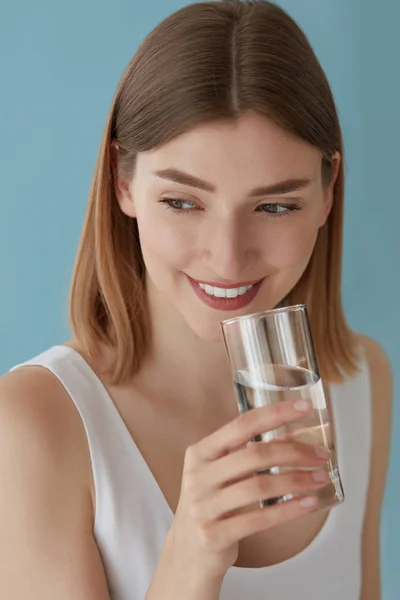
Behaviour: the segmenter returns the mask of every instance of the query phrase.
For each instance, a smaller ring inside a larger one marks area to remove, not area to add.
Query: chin
[[[224,343],[224,340],[222,332],[221,321],[229,317],[221,315],[221,318],[213,319],[201,319],[203,320],[186,319],[186,323],[195,336],[199,339],[205,342],[214,343]]]
[[[207,309],[211,312],[207,315],[202,314],[202,318],[193,319],[193,315],[187,315],[185,319],[188,326],[197,338],[212,343],[219,343],[224,342],[222,331],[221,322],[228,319],[265,311],[271,310],[285,306],[287,303],[287,294],[274,301],[269,299],[256,305],[250,304],[245,310],[239,311],[235,311],[231,313],[224,312],[218,313],[212,309]]]

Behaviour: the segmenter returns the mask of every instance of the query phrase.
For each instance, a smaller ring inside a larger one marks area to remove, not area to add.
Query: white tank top
[[[80,415],[87,435],[95,486],[96,506],[94,534],[103,562],[112,600],[144,600],[156,567],[165,538],[173,519],[173,515],[157,483],[134,442],[106,389],[87,363],[76,351],[64,346],[54,346],[23,365],[40,365],[50,370],[60,381],[69,394]],[[369,475],[371,440],[371,401],[367,361],[362,357],[358,376],[330,387],[339,465],[346,501],[331,511],[321,531],[308,547],[293,558],[277,565],[263,568],[231,568],[227,573],[222,587],[221,600],[264,600],[268,598],[288,600],[299,597],[305,600],[359,600],[361,585],[361,542]]]

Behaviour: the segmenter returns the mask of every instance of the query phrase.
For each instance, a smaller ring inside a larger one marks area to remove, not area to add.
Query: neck
[[[162,389],[164,393],[172,393],[178,397],[184,398],[185,402],[194,403],[201,401],[201,404],[215,402],[216,397],[221,398],[226,397],[231,402],[234,395],[230,368],[222,334],[219,341],[212,342],[201,339],[191,330],[180,314],[170,305],[164,302],[162,306],[151,298],[149,293],[149,304],[151,328],[150,347],[139,373],[140,380],[153,389],[156,387]]]

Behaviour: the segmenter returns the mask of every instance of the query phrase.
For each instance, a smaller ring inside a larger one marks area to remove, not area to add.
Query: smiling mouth
[[[202,290],[204,290],[207,295],[213,296],[217,298],[228,298],[232,299],[245,294],[252,289],[254,284],[232,287],[228,287],[224,288],[213,285],[196,282]]]
[[[188,276],[188,278],[197,296],[207,305],[215,309],[222,310],[239,310],[250,304],[257,294],[260,286],[263,280],[235,283],[231,285],[195,280]]]

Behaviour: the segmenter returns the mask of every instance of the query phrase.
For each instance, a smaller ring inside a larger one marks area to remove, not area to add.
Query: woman
[[[343,199],[343,149],[339,122],[328,82],[303,33],[287,14],[272,3],[230,1],[193,4],[171,15],[146,38],[126,70],[116,92],[102,140],[71,289],[72,340],[43,353],[3,377],[0,385],[1,597],[24,599],[125,600],[202,600],[251,598],[379,599],[379,519],[388,458],[390,415],[390,369],[384,352],[375,342],[348,329],[341,308],[340,287]],[[347,501],[329,513],[317,509],[314,492],[326,484],[321,474],[328,456],[305,444],[278,443],[245,445],[253,436],[303,416],[311,406],[288,403],[255,410],[238,417],[230,373],[220,331],[221,319],[272,308],[284,301],[308,305],[320,366],[335,416],[337,451]],[[316,467],[317,481],[302,469],[281,475],[252,475],[273,465]],[[257,499],[297,493],[297,500],[254,509]]]

